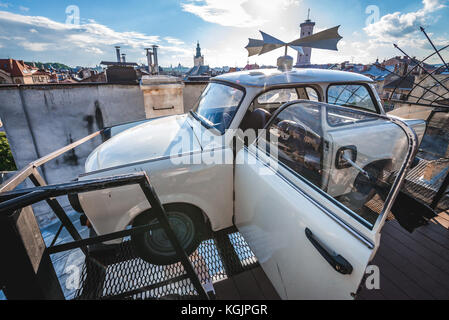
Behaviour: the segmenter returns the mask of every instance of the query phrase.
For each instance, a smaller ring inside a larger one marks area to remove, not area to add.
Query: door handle
[[[338,272],[345,275],[349,275],[353,273],[353,268],[351,264],[342,256],[335,253],[332,253],[321,244],[316,238],[313,233],[310,229],[306,228],[305,232],[308,239],[319,252],[332,267]]]

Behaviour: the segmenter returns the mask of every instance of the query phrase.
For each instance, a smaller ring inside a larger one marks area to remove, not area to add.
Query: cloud
[[[165,37],[164,40],[168,42],[170,44],[179,45],[181,45],[186,44],[184,42],[179,39],[171,37]]]
[[[193,14],[208,22],[228,27],[242,27],[244,28],[260,26],[277,14],[276,11],[280,9],[284,10],[292,6],[299,6],[301,0],[274,0],[270,1],[250,0],[187,0],[181,4],[181,8],[185,11]]]
[[[28,12],[30,9],[28,7],[20,6],[19,5],[19,10],[23,12]]]
[[[35,52],[41,52],[47,50],[51,44],[49,43],[31,42],[25,41],[27,42],[21,42],[19,43],[24,49]]]
[[[0,7],[7,8],[11,7],[12,5],[9,3],[0,2]]]
[[[428,23],[432,18],[432,13],[437,11],[446,7],[440,0],[422,0],[423,7],[415,12],[404,13],[396,12],[389,14],[383,16],[379,21],[367,26],[364,30],[368,36],[378,39],[380,41],[390,41],[411,35],[417,31],[419,27]]]
[[[85,49],[85,51],[90,53],[97,54],[104,54],[104,53],[101,49],[94,47],[89,47]]]
[[[0,37],[12,55],[21,59],[59,60],[66,63],[74,62],[78,64],[86,64],[90,65],[97,64],[102,60],[115,60],[114,46],[121,46],[124,53],[128,55],[128,61],[136,61],[144,55],[144,48],[156,44],[167,51],[174,52],[180,55],[185,55],[189,52],[189,57],[193,55],[194,46],[187,48],[184,42],[174,37],[167,36],[162,38],[158,35],[150,35],[134,31],[120,32],[89,19],[79,25],[61,23],[42,16],[32,16],[12,13],[5,11],[0,11]],[[160,61],[165,62],[162,53]]]
[[[194,14],[208,22],[219,24],[224,26],[241,27],[250,27],[259,25],[262,21],[254,20],[250,14],[246,11],[242,5],[247,1],[245,0],[229,0],[225,1],[219,0],[206,0],[202,1],[194,0],[187,3],[182,3],[181,5],[184,11]]]
[[[435,23],[438,19],[437,12],[442,9],[448,7],[444,4],[445,0],[422,0],[422,7],[416,11],[410,12],[396,12],[387,14],[383,16],[376,22],[366,26],[363,30],[368,37],[359,34],[355,31],[352,35],[353,40],[345,46],[342,46],[342,51],[361,62],[368,63],[373,61],[377,58],[383,59],[396,55],[402,55],[402,53],[393,47],[393,42],[406,52],[412,56],[427,56],[431,47],[427,40],[420,31],[419,27]],[[437,46],[447,44],[447,40],[427,32]],[[435,59],[431,59],[427,62],[436,63]]]

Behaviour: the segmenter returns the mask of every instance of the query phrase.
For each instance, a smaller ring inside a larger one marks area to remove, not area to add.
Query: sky
[[[154,44],[160,45],[159,60],[162,66],[178,65],[192,66],[196,43],[200,41],[206,64],[213,67],[246,65],[247,61],[261,65],[275,65],[277,57],[283,55],[283,50],[279,49],[267,54],[249,58],[245,48],[249,38],[261,38],[259,29],[288,43],[300,37],[299,25],[307,18],[308,9],[312,10],[309,17],[316,23],[315,33],[341,24],[340,33],[343,38],[339,43],[337,52],[313,49],[312,63],[339,63],[345,61],[361,63],[371,63],[378,59],[382,60],[401,54],[392,44],[397,44],[410,55],[422,58],[432,53],[431,47],[418,27],[423,26],[438,48],[449,43],[449,0],[232,0],[129,0],[125,1],[105,0],[56,1],[36,0],[0,0],[0,58],[13,58],[27,61],[58,62],[73,66],[96,66],[103,60],[116,61],[114,46],[121,46],[129,62],[146,63],[144,48]],[[429,63],[442,63],[435,57]],[[295,51],[290,50],[289,55],[296,56]],[[447,49],[444,54],[449,60]]]

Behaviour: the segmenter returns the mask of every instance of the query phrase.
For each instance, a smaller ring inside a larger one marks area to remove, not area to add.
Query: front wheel
[[[170,225],[178,238],[187,255],[191,255],[198,247],[201,241],[205,225],[202,214],[197,209],[184,205],[175,205],[164,205]],[[159,265],[169,265],[174,264],[180,261],[179,257],[176,253],[164,230],[162,228],[134,235],[130,237],[135,251],[140,258],[152,264]],[[152,224],[157,224],[158,220],[152,210],[148,210],[139,215],[133,222],[133,227],[137,227]]]

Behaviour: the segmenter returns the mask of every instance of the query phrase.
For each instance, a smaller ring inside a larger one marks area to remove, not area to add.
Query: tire
[[[190,206],[177,204],[173,204],[164,206],[168,217],[169,222],[176,234],[187,254],[190,255],[196,250],[201,242],[204,233],[205,225],[203,217],[199,210]],[[180,260],[162,228],[156,230],[138,234],[131,237],[132,244],[137,255],[145,261],[155,265],[170,265],[179,262]],[[150,224],[157,223],[156,217],[152,210],[148,210],[139,215],[133,222],[133,227],[137,227]]]

